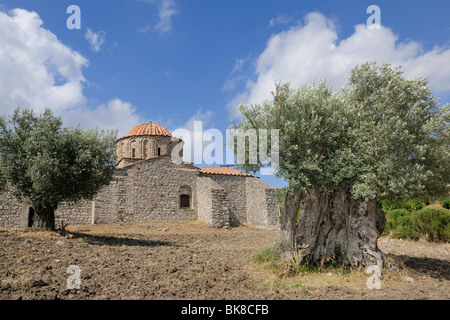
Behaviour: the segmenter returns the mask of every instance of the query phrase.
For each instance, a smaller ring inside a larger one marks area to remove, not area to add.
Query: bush
[[[399,201],[394,202],[390,202],[386,200],[382,200],[379,204],[380,204],[382,210],[386,213],[388,213],[394,210],[399,209],[405,209],[411,212],[413,212],[419,210],[423,208],[430,203],[429,199],[423,198],[416,198],[412,199],[403,199]]]
[[[404,225],[399,225],[396,229],[392,230],[392,232],[391,236],[394,238],[406,239],[417,240],[419,239],[419,235],[416,231],[414,226],[411,224],[413,223],[409,223]]]
[[[393,232],[399,228],[401,226],[407,226],[411,224],[411,212],[405,209],[394,209],[388,213],[386,221],[385,231],[389,231]]]
[[[386,200],[382,200],[379,204],[381,208],[385,213],[389,213],[391,211],[395,209],[398,209],[398,207],[392,204],[388,201]]]
[[[399,238],[417,240],[420,238],[424,238],[429,241],[438,242],[448,242],[450,239],[450,212],[446,210],[442,209],[425,208],[412,213],[405,209],[395,209],[388,213],[386,223],[385,231],[390,233],[392,237]]]
[[[448,199],[442,202],[442,207],[446,209],[450,209],[450,199]]]
[[[426,204],[423,200],[419,199],[406,199],[401,203],[401,207],[407,210],[412,212],[417,211],[425,207],[426,205]]]
[[[416,231],[421,237],[425,237],[428,241],[441,242],[446,242],[450,240],[450,212],[442,209],[437,209],[428,208],[417,211],[412,218],[412,221]]]

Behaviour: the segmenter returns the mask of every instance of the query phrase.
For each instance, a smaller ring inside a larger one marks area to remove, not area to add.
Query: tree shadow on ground
[[[431,277],[441,279],[450,280],[450,261],[438,259],[430,258],[418,257],[414,257],[403,255],[397,255],[398,258],[403,262],[404,266],[408,268],[423,274],[429,275]]]
[[[78,238],[85,240],[89,244],[93,245],[122,246],[137,246],[146,247],[169,246],[178,246],[172,242],[155,240],[139,239],[126,237],[122,237],[103,235],[97,235],[81,233],[71,232],[69,233]]]

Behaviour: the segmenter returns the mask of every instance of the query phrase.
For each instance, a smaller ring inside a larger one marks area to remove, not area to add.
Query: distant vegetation
[[[446,209],[450,209],[450,199],[448,199],[442,202],[442,207]]]
[[[414,240],[423,239],[434,242],[450,242],[450,211],[449,209],[450,199],[441,201],[442,208],[436,205],[431,205],[434,207],[427,207],[430,203],[425,199],[405,199],[399,203],[393,204],[386,201],[382,201],[382,208],[386,214],[386,222],[385,233],[394,238],[410,239]]]

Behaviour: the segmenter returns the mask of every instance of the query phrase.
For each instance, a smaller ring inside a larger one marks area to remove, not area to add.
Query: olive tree
[[[31,110],[27,109],[21,110],[17,108],[9,118],[0,118],[0,163],[2,179],[7,183],[12,194],[20,201],[28,202],[34,209],[35,215],[33,227],[49,229],[55,229],[55,219],[54,212],[62,201],[76,202],[81,199],[92,199],[101,187],[107,185],[111,181],[115,165],[114,147],[116,133],[112,131],[82,130],[79,126],[75,128],[63,128],[61,117],[55,117],[49,108],[41,115],[37,115]]]
[[[386,256],[378,249],[377,240],[385,228],[385,216],[379,205],[379,199],[409,197],[431,193],[448,193],[450,171],[449,140],[449,119],[450,109],[448,105],[440,107],[424,79],[407,80],[403,77],[401,68],[393,68],[386,64],[379,67],[374,63],[365,63],[354,68],[351,72],[348,85],[339,92],[335,92],[323,81],[316,85],[309,85],[293,90],[289,84],[277,83],[273,99],[259,104],[238,106],[243,118],[234,128],[249,129],[279,129],[279,168],[277,175],[287,180],[288,188],[282,213],[280,239],[283,247],[287,253],[295,253],[301,262],[324,262],[333,258],[353,267],[375,265],[382,266]]]

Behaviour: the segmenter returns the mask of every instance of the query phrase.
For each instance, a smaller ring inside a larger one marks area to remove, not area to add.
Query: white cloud
[[[244,63],[249,59],[240,59],[236,58],[235,61],[235,63],[231,72],[232,73],[238,72],[242,71],[242,70]]]
[[[86,40],[90,43],[91,46],[90,49],[95,52],[99,52],[101,49],[102,44],[105,42],[105,37],[106,33],[107,32],[103,31],[94,32],[89,28],[88,27],[85,36]]]
[[[76,52],[61,43],[53,33],[41,27],[43,23],[37,13],[15,8],[8,14],[0,11],[0,113],[8,113],[18,105],[41,111],[46,107],[50,107],[54,109],[65,109],[85,104],[86,100],[82,92],[84,77],[81,70],[88,65],[88,60]]]
[[[212,123],[212,117],[213,119],[215,113],[213,111],[209,111],[203,112],[201,108],[199,109],[198,109],[196,113],[187,120],[181,127],[189,130],[192,131],[194,127],[194,122],[197,121],[202,121],[204,127],[205,126],[210,126]]]
[[[185,129],[190,132],[193,138],[201,138],[207,128],[210,128],[212,124],[212,118],[214,117],[215,113],[211,111],[202,112],[202,109],[198,109],[196,113],[192,116],[183,124],[178,128],[176,129]],[[194,127],[195,122],[201,122],[202,130],[203,131],[195,131],[195,125]]]
[[[269,22],[269,26],[272,27],[279,24],[281,25],[284,24],[288,24],[292,21],[292,17],[287,15],[280,15],[276,17],[271,19]]]
[[[172,28],[172,17],[177,14],[178,14],[178,9],[173,0],[161,0],[159,7],[159,13],[158,11],[159,19],[159,23],[155,26],[156,30],[161,31],[159,32],[165,33],[171,30]]]
[[[88,98],[83,95],[83,85],[86,81],[82,72],[89,64],[88,60],[62,43],[52,32],[41,27],[43,23],[37,13],[19,9],[14,9],[8,13],[0,12],[0,115],[10,114],[16,106],[33,109],[36,113],[41,113],[47,107],[53,110],[55,114],[62,117],[65,125],[75,126],[79,123],[85,128],[98,127],[104,129],[119,129],[119,134],[124,134],[135,125],[139,123],[139,117],[136,112],[136,108],[129,102],[124,102],[117,98],[93,108],[87,105]]]
[[[151,4],[157,4],[158,8],[158,23],[153,27],[149,24],[139,29],[138,32],[146,33],[153,29],[163,34],[168,32],[172,30],[172,21],[173,17],[179,13],[179,9],[173,0],[140,0],[143,2]]]
[[[185,143],[183,155],[183,161],[193,162],[197,165],[202,164],[204,150],[209,145],[212,137],[211,132],[218,131],[211,127],[212,125],[212,119],[215,114],[211,111],[202,112],[201,108],[183,124],[171,132],[175,137],[183,139]]]
[[[235,108],[241,103],[248,104],[257,103],[270,98],[270,92],[274,90],[275,81],[291,82],[293,86],[299,86],[304,84],[317,83],[322,79],[326,79],[328,84],[337,90],[347,83],[350,70],[356,65],[370,60],[380,63],[388,63],[403,66],[404,74],[406,78],[421,77],[428,78],[431,88],[438,92],[450,90],[450,49],[437,47],[425,53],[420,43],[413,41],[399,43],[398,38],[389,28],[383,27],[379,30],[369,30],[366,25],[357,25],[353,34],[347,38],[339,41],[337,32],[332,20],[319,13],[315,12],[306,15],[304,26],[299,25],[274,35],[269,39],[264,50],[255,61],[254,80],[247,80],[246,88],[236,96],[228,105],[234,116],[238,116]]]
[[[245,63],[250,60],[250,55],[246,58],[241,59],[236,57],[234,65],[229,75],[222,88],[222,91],[227,91],[234,90],[238,82],[244,79],[244,75],[242,73]]]
[[[82,108],[65,111],[62,115],[65,121],[64,124],[67,126],[75,126],[79,123],[84,129],[88,129],[96,127],[103,129],[109,129],[118,130],[118,137],[122,137],[135,126],[146,121],[142,119],[136,113],[136,107],[129,102],[125,102],[116,97],[105,104],[100,104],[96,109]]]
[[[138,29],[138,32],[142,33],[146,33],[150,31],[151,27],[151,25],[147,25],[143,27]]]

